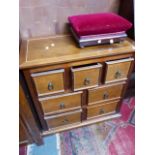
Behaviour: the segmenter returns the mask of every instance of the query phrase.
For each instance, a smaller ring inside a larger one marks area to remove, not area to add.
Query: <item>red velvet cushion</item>
[[[131,28],[132,24],[127,20],[120,16],[113,13],[98,13],[96,14],[90,14],[80,15],[72,16],[68,17],[68,19],[72,27],[77,34],[77,35],[81,36],[92,35],[101,34],[112,33],[126,31]]]

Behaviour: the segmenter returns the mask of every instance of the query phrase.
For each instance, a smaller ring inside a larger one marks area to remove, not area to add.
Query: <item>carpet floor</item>
[[[19,155],[27,155],[27,145],[20,145],[19,150]]]
[[[75,129],[61,133],[60,134],[60,141],[61,155],[134,155],[135,153],[135,112],[134,108],[135,104],[135,98],[133,97],[128,99],[123,100],[123,103],[121,109],[122,116],[121,118],[105,122],[99,123],[92,125],[80,128]]]
[[[123,100],[123,103],[121,109],[122,117],[118,119],[113,120],[95,124],[80,128],[75,129],[68,131],[55,135],[51,135],[47,137],[44,137],[44,145],[40,146],[33,144],[26,146],[21,146],[19,150],[19,155],[74,155],[134,155],[135,153],[135,148],[134,150],[135,142],[135,112],[134,108],[135,104],[135,98],[134,97],[127,99]]]

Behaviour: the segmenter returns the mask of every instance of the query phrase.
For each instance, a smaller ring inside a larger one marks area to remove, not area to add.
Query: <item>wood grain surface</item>
[[[121,98],[123,89],[125,82],[120,82],[122,83],[116,83],[109,85],[111,84],[107,85],[104,85],[93,89],[89,89],[88,92],[88,105],[93,104],[106,102],[110,100]]]
[[[127,59],[117,60],[106,62],[106,66],[107,68],[106,70],[105,83],[116,82],[116,81],[127,80],[128,76],[129,68],[130,70],[131,61],[135,60],[133,58],[129,58]]]
[[[39,38],[31,39],[27,40],[27,45],[24,49],[25,43],[21,45],[20,58],[20,69],[24,69],[29,68],[43,66],[60,64],[70,62],[80,61],[85,60],[98,58],[123,54],[133,53],[134,51],[134,45],[133,41],[128,38],[124,41],[120,43],[116,43],[111,45],[103,45],[88,47],[86,47],[82,49],[76,46],[74,39],[71,36],[67,35],[68,36],[63,36]],[[52,47],[51,44],[55,44]]]
[[[41,98],[39,100],[41,104],[45,115],[53,114],[63,112],[67,110],[71,110],[76,108],[77,109],[81,108],[81,104],[82,100],[81,95],[82,97],[82,92],[76,92],[74,93],[64,94],[53,96],[52,96]]]
[[[112,102],[105,104],[100,104],[89,106],[88,106],[87,110],[88,108],[87,114],[87,118],[94,117],[99,115],[103,115],[107,113],[116,111],[116,106],[117,108],[118,101],[114,102]]]

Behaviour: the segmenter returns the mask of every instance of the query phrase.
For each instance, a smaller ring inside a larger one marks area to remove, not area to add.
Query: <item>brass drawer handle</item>
[[[117,79],[121,77],[122,75],[121,71],[117,70],[115,74],[115,78]]]
[[[104,114],[105,113],[104,109],[100,109],[99,114]]]
[[[104,100],[109,98],[109,95],[106,91],[103,95],[103,98]]]
[[[65,118],[63,121],[63,124],[68,124],[69,122],[69,120]]]
[[[84,85],[89,85],[90,83],[91,82],[89,78],[85,78],[84,81]]]
[[[49,91],[54,89],[54,86],[51,81],[50,83],[49,81],[48,85],[48,89]]]
[[[61,109],[65,108],[65,104],[64,103],[60,103],[59,106],[60,110]]]

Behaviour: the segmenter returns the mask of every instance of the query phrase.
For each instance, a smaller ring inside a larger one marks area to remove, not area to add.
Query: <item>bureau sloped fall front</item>
[[[103,45],[88,47],[81,49],[77,47],[71,36],[57,36],[59,37],[38,38],[30,39],[22,43],[20,54],[20,69],[24,76],[31,95],[35,110],[42,128],[42,134],[46,135],[67,130],[78,127],[90,124],[120,117],[119,109],[120,109],[123,96],[127,87],[129,77],[132,71],[134,64],[134,42],[128,38],[122,42],[109,45]]]

